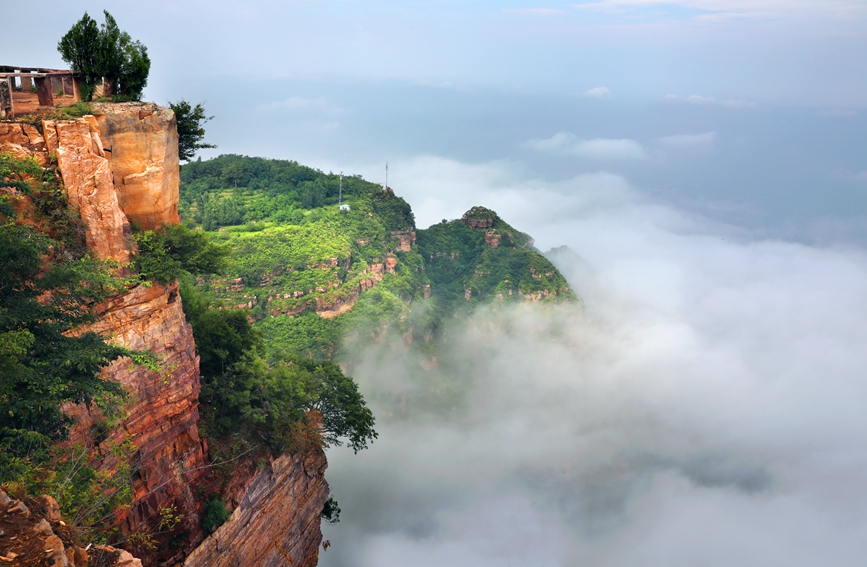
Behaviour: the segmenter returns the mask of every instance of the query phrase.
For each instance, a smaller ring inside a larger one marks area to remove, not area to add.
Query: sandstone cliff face
[[[175,115],[171,109],[160,107],[152,103],[93,103],[94,114],[105,149],[111,154],[111,168],[120,205],[129,220],[147,230],[167,224],[176,224],[180,222],[178,214],[179,178],[178,140]]]
[[[103,378],[122,383],[134,401],[123,424],[112,436],[115,441],[131,437],[136,449],[135,458],[139,467],[133,482],[134,504],[120,519],[123,530],[130,533],[140,529],[163,507],[174,506],[184,515],[184,526],[194,536],[198,531],[198,504],[190,488],[204,472],[206,448],[198,433],[199,368],[192,331],[184,316],[176,284],[165,286],[154,284],[148,287],[140,285],[96,308],[101,319],[89,328],[110,337],[118,344],[138,350],[150,350],[163,358],[164,375],[133,364],[127,358],[117,361],[103,371]],[[113,177],[113,155],[104,145],[98,121],[92,115],[75,120],[43,121],[43,136],[33,126],[11,123],[0,124],[0,151],[11,151],[20,157],[33,156],[41,163],[48,164],[50,154],[56,154],[58,167],[70,207],[80,213],[88,249],[101,258],[117,261],[123,269],[133,251],[129,221],[121,208]],[[77,419],[72,434],[72,441],[90,442],[90,427],[101,418],[98,409],[69,405],[65,411]],[[161,140],[174,139],[175,166],[177,149],[175,124],[173,118],[149,122],[151,129],[163,128],[172,132],[141,134],[142,142],[154,154]],[[116,126],[128,118],[129,107],[121,105],[118,110],[105,108],[101,116],[106,123]],[[178,183],[175,174],[175,184],[158,188],[172,196],[166,201],[177,203]],[[106,133],[123,138],[121,134],[106,127]],[[177,218],[176,208],[173,215],[160,213],[166,219]],[[150,202],[160,202],[159,193]]]
[[[152,351],[163,358],[163,373],[154,372],[121,358],[103,371],[103,378],[123,384],[132,402],[126,419],[108,438],[117,441],[132,439],[135,449],[134,502],[118,519],[124,534],[147,530],[159,519],[159,509],[173,507],[183,520],[169,537],[185,535],[183,547],[159,548],[143,559],[151,565],[166,559],[178,560],[204,537],[199,521],[206,496],[198,488],[209,486],[207,447],[198,432],[199,363],[191,327],[185,320],[176,283],[169,285],[140,285],[96,308],[100,320],[88,328],[132,349]],[[73,120],[43,121],[43,134],[30,125],[0,121],[0,150],[21,157],[33,156],[44,167],[55,157],[70,206],[81,214],[88,249],[101,258],[115,260],[123,269],[134,251],[131,238],[130,220],[145,229],[178,222],[179,190],[176,123],[172,111],[149,104],[95,104],[95,115]],[[288,556],[295,565],[315,566],[321,537],[319,522],[329,488],[324,480],[325,456],[321,451],[307,457],[280,457],[263,470],[243,470],[235,474],[237,506],[231,519],[195,551],[187,565],[286,565]],[[103,418],[96,406],[68,405],[64,410],[75,419],[71,441],[93,443],[92,426]],[[64,555],[56,565],[78,565]],[[113,468],[108,460],[102,466]],[[224,544],[231,539],[231,550]]]
[[[112,179],[110,163],[106,156],[95,120],[91,116],[74,121],[44,121],[43,126],[48,153],[56,153],[59,168],[62,176],[70,207],[80,213],[85,229],[87,247],[101,258],[114,260],[122,264],[129,263],[131,248],[131,229],[127,218],[120,207]]]
[[[119,359],[103,371],[103,378],[122,383],[135,401],[121,427],[110,436],[115,442],[132,437],[136,448],[135,460],[138,470],[133,480],[134,501],[131,509],[120,518],[125,533],[135,532],[158,514],[161,507],[174,506],[184,517],[184,528],[193,533],[200,532],[197,519],[198,502],[193,489],[205,472],[207,448],[198,433],[199,367],[191,327],[185,320],[176,283],[166,286],[154,284],[149,287],[139,286],[99,307],[100,320],[87,329],[111,336],[116,343],[138,350],[149,350],[162,357],[166,374],[162,375],[131,363],[130,359]],[[74,441],[87,441],[91,425],[102,417],[96,407],[70,406],[66,411],[77,419],[72,435]]]
[[[250,478],[236,500],[237,505],[229,520],[203,542],[185,561],[185,567],[284,567],[289,564],[298,567],[312,567],[318,563],[318,548],[322,541],[320,526],[321,513],[329,491],[323,474],[327,464],[324,453],[320,449],[307,455],[281,456]]]
[[[129,260],[132,247],[130,239],[130,225],[119,205],[112,178],[109,161],[103,149],[99,133],[93,116],[76,120],[44,121],[42,135],[31,125],[12,123],[0,123],[0,151],[11,153],[19,157],[35,157],[40,165],[47,166],[50,154],[55,154],[70,206],[80,214],[84,228],[87,247],[102,259],[113,260],[125,265]]]

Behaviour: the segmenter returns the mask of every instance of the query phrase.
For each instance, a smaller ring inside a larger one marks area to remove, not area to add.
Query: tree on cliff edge
[[[83,80],[82,93],[83,100],[91,100],[97,82],[104,78],[111,88],[115,96],[129,100],[139,100],[146,85],[151,63],[146,48],[141,42],[132,40],[129,34],[120,30],[115,20],[108,12],[104,10],[105,23],[100,27],[87,13],[63,36],[58,44],[58,49],[62,57]]]
[[[177,123],[179,151],[179,159],[190,162],[199,149],[216,148],[216,145],[203,143],[205,132],[203,124],[211,120],[213,116],[208,117],[202,103],[197,104],[194,108],[189,102],[182,99],[176,103],[169,103],[176,116]]]

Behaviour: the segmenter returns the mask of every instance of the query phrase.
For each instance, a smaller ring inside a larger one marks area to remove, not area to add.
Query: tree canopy
[[[182,99],[176,103],[168,103],[176,115],[178,135],[178,147],[179,159],[190,162],[199,149],[216,148],[216,145],[204,143],[205,130],[202,124],[211,120],[213,116],[208,117],[201,102],[193,107],[188,101]]]
[[[62,37],[58,44],[58,49],[62,57],[83,80],[82,95],[83,100],[91,100],[97,82],[104,78],[110,85],[115,97],[130,100],[139,100],[146,85],[151,63],[145,46],[138,41],[133,40],[128,33],[120,30],[115,19],[104,10],[105,21],[100,27],[87,13]]]

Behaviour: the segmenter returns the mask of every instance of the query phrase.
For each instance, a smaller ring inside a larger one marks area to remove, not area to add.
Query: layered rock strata
[[[131,230],[127,217],[120,208],[112,177],[109,160],[104,149],[96,122],[91,115],[75,121],[43,121],[43,131],[49,154],[55,153],[70,207],[79,212],[85,228],[87,248],[102,259],[113,260],[125,265],[129,261],[131,249]]]
[[[168,537],[182,537],[182,547],[159,548],[143,559],[153,565],[159,560],[177,560],[204,538],[199,520],[207,494],[199,489],[214,484],[208,477],[207,445],[198,435],[199,366],[192,331],[183,314],[177,283],[140,285],[96,308],[100,320],[86,329],[109,336],[115,343],[138,350],[149,350],[162,358],[162,372],[155,372],[122,358],[104,370],[103,377],[123,385],[131,400],[125,420],[107,438],[112,442],[132,441],[134,452],[133,503],[118,519],[123,533],[147,533],[164,509],[171,508],[182,520]],[[116,261],[122,270],[134,252],[129,223],[148,229],[178,222],[179,188],[176,123],[172,111],[152,104],[94,104],[94,115],[74,120],[43,121],[43,132],[30,125],[0,121],[0,150],[21,157],[33,157],[44,167],[56,161],[71,208],[80,213],[88,249],[101,258]],[[236,471],[236,507],[230,520],[195,550],[186,565],[316,565],[321,537],[319,522],[329,488],[324,479],[325,457],[321,450],[307,456],[281,456],[265,468]],[[70,439],[93,446],[106,441],[92,438],[93,426],[104,419],[96,406],[68,405],[64,410],[76,420]],[[57,556],[56,565],[80,565],[64,553]],[[107,457],[102,467],[110,469],[117,465]],[[24,210],[26,197],[16,194]],[[121,551],[108,550],[109,555],[121,557]]]
[[[311,567],[317,565],[319,545],[323,542],[320,527],[321,515],[329,490],[323,474],[327,463],[322,449],[316,449],[305,455],[283,455],[255,473],[242,489],[231,517],[190,554],[184,563],[185,567],[234,567],[247,566],[270,567]]]
[[[177,283],[166,285],[139,286],[99,307],[100,320],[86,329],[111,337],[115,343],[137,350],[149,350],[159,356],[164,370],[162,374],[134,364],[126,358],[116,361],[103,371],[103,378],[121,383],[134,401],[121,426],[108,437],[118,443],[131,438],[135,445],[133,489],[134,504],[120,519],[125,533],[135,532],[159,514],[160,509],[172,506],[184,517],[184,528],[193,534],[200,531],[197,520],[199,504],[192,487],[205,473],[207,448],[198,433],[199,366],[192,331],[183,314]],[[79,405],[65,408],[77,421],[72,433],[73,441],[88,442],[92,425],[102,419],[98,408]]]

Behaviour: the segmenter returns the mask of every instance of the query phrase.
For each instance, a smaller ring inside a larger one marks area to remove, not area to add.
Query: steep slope
[[[103,378],[122,383],[135,400],[121,426],[107,437],[114,441],[133,440],[137,470],[133,482],[133,505],[119,517],[124,533],[151,532],[151,523],[162,508],[173,507],[184,517],[184,529],[198,532],[197,505],[190,488],[203,473],[207,450],[197,434],[199,373],[191,329],[184,319],[176,284],[165,286],[137,286],[96,309],[102,317],[91,329],[112,337],[115,343],[132,348],[150,350],[164,358],[164,375],[121,359],[104,370]],[[100,122],[92,115],[73,120],[43,121],[41,134],[32,126],[6,122],[0,134],[0,149],[22,157],[33,156],[39,163],[50,164],[56,155],[57,170],[70,208],[80,218],[87,249],[101,258],[117,262],[120,272],[126,272],[126,265],[134,251],[129,220],[121,205],[125,190],[114,183],[113,159],[129,159],[138,149],[111,145],[121,131],[100,131]],[[139,122],[159,107],[147,104],[103,105],[103,123],[124,122],[136,135],[141,147],[163,147],[167,136],[163,130],[175,128],[173,120],[164,121],[157,130],[143,127]],[[92,436],[95,424],[105,420],[96,407],[70,406],[65,411],[77,419],[70,441],[94,447],[100,445]],[[142,201],[159,202],[167,191],[165,178],[173,174],[153,168],[147,174],[150,182],[138,188]],[[110,470],[115,465],[110,457],[102,465]]]
[[[122,533],[146,544],[142,547],[144,564],[178,561],[204,538],[200,519],[213,484],[207,446],[198,433],[199,362],[190,327],[183,312],[176,281],[163,285],[152,282],[131,287],[128,291],[95,308],[101,319],[88,328],[112,337],[117,344],[154,353],[161,357],[162,371],[153,371],[121,358],[103,371],[102,378],[121,383],[132,401],[118,427],[106,429],[107,420],[95,406],[68,406],[65,411],[76,420],[70,442],[90,446],[98,466],[107,473],[116,468],[121,457],[98,449],[107,441],[131,443],[134,474],[132,480],[133,501],[117,517]],[[127,263],[135,252],[132,236],[133,223],[144,229],[177,221],[178,185],[177,136],[172,111],[150,104],[94,105],[93,114],[70,120],[47,120],[36,125],[0,121],[0,152],[33,159],[56,173],[58,184],[71,211],[58,213],[70,223],[64,235],[98,257],[116,262],[119,273],[129,273]],[[235,548],[242,556],[255,557],[262,539],[280,542],[299,564],[315,564],[321,534],[318,521],[329,490],[324,480],[325,459],[321,451],[310,460],[301,455],[279,459],[264,469],[253,466],[235,466],[226,496],[230,505],[244,503],[243,513],[260,518],[255,532],[247,532],[248,518],[238,530],[239,541]],[[23,222],[51,234],[57,227],[45,226],[33,212],[41,205],[14,188],[0,188]],[[284,523],[297,519],[292,542],[285,540]],[[161,525],[165,513],[178,519],[168,530]],[[269,521],[279,510],[281,521]],[[266,498],[262,498],[262,487],[269,486]]]
[[[355,176],[343,178],[342,202],[350,205],[350,211],[338,210],[341,178],[291,162],[229,155],[184,166],[181,176],[181,208],[184,221],[197,222],[233,249],[234,266],[230,277],[199,280],[200,287],[213,293],[224,306],[247,309],[263,331],[271,350],[320,357],[338,356],[338,346],[346,335],[380,336],[386,327],[398,330],[409,340],[429,341],[433,336],[428,329],[438,325],[430,321],[421,327],[408,319],[412,302],[432,301],[436,308],[430,317],[441,318],[489,301],[574,301],[578,300],[559,271],[534,248],[532,238],[513,228],[492,211],[476,206],[460,219],[417,231],[409,204],[392,192]]]
[[[440,223],[418,232],[418,249],[425,261],[425,269],[431,281],[431,294],[453,308],[462,300],[470,303],[494,299],[502,301],[517,300],[539,301],[544,300],[575,300],[576,296],[566,280],[552,264],[534,248],[532,238],[510,226],[493,211],[478,206],[472,208],[458,220]]]

